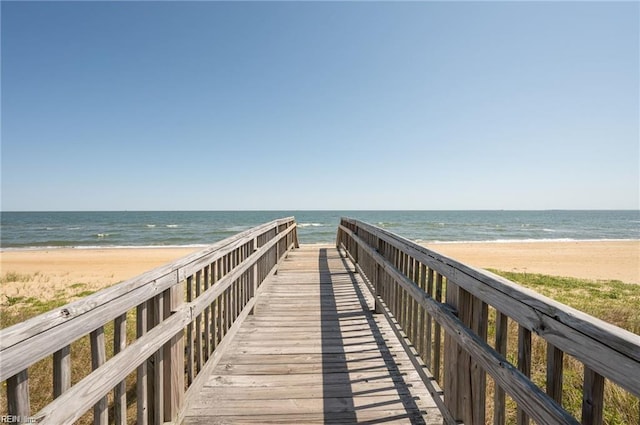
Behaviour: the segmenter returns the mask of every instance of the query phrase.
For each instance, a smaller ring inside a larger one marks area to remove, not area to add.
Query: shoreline
[[[154,268],[201,250],[207,246],[173,247],[157,246],[153,247],[121,247],[32,249],[6,250],[0,251],[0,303],[4,302],[5,297],[35,297],[46,299],[67,296],[71,299],[86,291],[96,291],[136,276]],[[549,241],[496,243],[492,242],[465,242],[419,243],[429,249],[473,267],[506,271],[542,274],[596,280],[617,280],[632,284],[640,284],[640,240],[591,241]],[[334,246],[333,242],[312,245]]]
[[[575,239],[563,238],[553,239],[506,239],[484,240],[434,240],[408,239],[421,246],[460,245],[476,245],[529,244],[562,243],[601,243],[619,242],[640,243],[640,239],[621,239],[617,238],[605,239]],[[195,251],[199,249],[204,249],[213,244],[161,245],[114,245],[110,246],[88,245],[66,246],[37,246],[15,247],[4,247],[0,248],[0,254],[11,252],[32,252],[66,250],[73,251],[96,250],[167,250],[171,249],[182,250],[191,249]],[[335,240],[324,242],[300,242],[300,245],[334,245]]]

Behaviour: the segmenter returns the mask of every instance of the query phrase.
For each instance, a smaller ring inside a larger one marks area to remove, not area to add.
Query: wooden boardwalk
[[[431,424],[442,423],[441,414],[383,315],[372,314],[373,299],[351,263],[330,246],[302,246],[281,263],[277,274],[263,284],[253,314],[248,317],[197,396],[190,400],[183,423],[187,425],[241,423],[369,423],[402,423]]]
[[[340,251],[330,246],[299,246],[295,218],[285,217],[248,229],[177,260],[0,331],[0,377],[6,396],[6,404],[0,403],[0,417],[19,418],[45,425],[69,425],[92,419],[94,424],[177,424],[438,423],[475,425],[517,423],[602,425],[607,417],[624,412],[623,423],[640,423],[637,408],[640,397],[640,335],[616,327],[483,270],[470,267],[381,228],[350,218],[342,218],[335,238]],[[563,407],[564,377],[583,372],[581,413]],[[29,390],[50,383],[53,397],[44,405]],[[91,357],[91,371],[80,361],[78,356]],[[376,315],[369,284],[376,290]],[[605,385],[617,386],[624,392],[617,391],[605,391]],[[623,410],[616,400],[630,400]],[[567,366],[565,354],[578,363]],[[486,390],[492,379],[495,391]],[[40,365],[53,365],[47,372]]]

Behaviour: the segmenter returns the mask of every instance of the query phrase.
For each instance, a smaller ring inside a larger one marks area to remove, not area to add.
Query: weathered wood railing
[[[640,337],[545,297],[491,273],[467,266],[377,227],[344,217],[338,229],[337,246],[345,249],[367,281],[376,298],[376,309],[395,323],[406,350],[413,352],[415,364],[450,423],[461,421],[468,425],[489,423],[504,424],[506,415],[505,393],[517,404],[516,420],[518,424],[527,424],[530,418],[540,424],[574,424],[580,422],[562,407],[563,381],[563,357],[571,356],[583,366],[584,374],[582,389],[582,424],[599,424],[603,422],[603,397],[605,380],[611,381],[630,393],[630,397],[637,403],[640,396]],[[532,333],[546,345],[546,373],[542,372],[544,390],[531,379]],[[507,356],[507,321],[518,326],[517,356]],[[492,414],[487,413],[487,373],[495,383]],[[490,345],[487,336],[489,327],[495,330],[495,341]],[[636,416],[633,423],[640,423],[640,416]]]
[[[293,217],[264,224],[217,243],[204,250],[126,281],[55,310],[0,331],[0,380],[6,383],[8,414],[20,416],[21,420],[56,425],[73,423],[93,407],[93,424],[108,424],[109,399],[113,415],[111,423],[124,424],[127,420],[127,404],[136,403],[136,424],[180,423],[183,410],[191,392],[197,392],[206,377],[204,371],[219,360],[219,354],[229,342],[242,321],[252,311],[260,284],[275,270],[278,262],[293,247],[297,247],[297,229]],[[45,357],[53,360],[53,400],[38,412],[30,412],[28,368]],[[90,339],[92,372],[71,386],[71,355],[73,343],[88,334]],[[113,325],[113,354],[108,360],[105,342],[105,327]],[[127,341],[127,318],[135,320],[135,340]],[[126,377],[135,382],[128,392],[136,395],[127,399]]]

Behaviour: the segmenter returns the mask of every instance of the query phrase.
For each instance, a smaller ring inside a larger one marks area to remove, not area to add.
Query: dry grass
[[[634,333],[640,333],[640,285],[628,284],[618,281],[597,281],[524,273],[493,271],[498,274],[555,300]],[[624,425],[637,422],[640,412],[638,399],[615,384],[605,381],[605,398],[604,423],[608,425]],[[563,405],[574,417],[581,418],[583,377],[583,364],[565,353],[564,359],[563,388]],[[546,343],[542,338],[532,335],[532,356],[531,379],[542,389],[546,389]],[[517,364],[517,323],[510,320],[507,352],[507,357],[513,364]],[[515,402],[508,401],[509,423],[515,423]],[[492,380],[488,378],[487,399],[492,401],[494,389]],[[495,327],[489,326],[488,342],[495,339]],[[492,417],[491,407],[488,411],[488,418]],[[495,318],[490,316],[490,323],[495,323]],[[493,316],[496,312],[490,310]]]
[[[32,296],[16,295],[11,296],[4,293],[0,303],[0,328],[3,329],[62,306],[80,298],[91,295],[94,291],[88,289],[85,283],[77,282],[44,297],[38,298]],[[48,356],[33,365],[29,369],[29,381],[31,410],[34,414],[53,400],[53,365],[52,356]],[[71,380],[73,386],[91,372],[91,350],[89,336],[85,336],[71,343],[71,361],[72,367]],[[31,284],[45,281],[46,277],[38,273],[28,275],[11,272],[7,272],[0,279],[1,283],[20,283]],[[105,339],[108,358],[113,356],[113,323],[109,322],[105,327]],[[127,328],[127,340],[132,341],[135,337],[135,311],[128,313]],[[4,381],[0,390],[0,414],[6,414],[7,410],[6,391],[6,384]],[[92,424],[92,413],[88,412],[76,423],[81,424]],[[135,380],[131,376],[128,381],[128,387],[135,387]],[[131,410],[130,421],[135,418],[135,410]],[[34,292],[26,290],[22,293]]]
[[[35,413],[53,401],[53,366],[52,355],[32,365],[29,369],[29,381],[31,412]],[[89,336],[87,335],[71,343],[71,384],[75,385],[92,371],[91,358],[91,348]],[[55,308],[67,304],[61,300],[53,300],[47,303],[42,303],[32,299],[26,299],[17,303],[21,308],[13,310],[8,314],[3,314],[1,321],[3,327],[18,323],[45,311],[46,307]],[[107,360],[113,357],[114,335],[113,322],[108,322],[104,328]],[[135,325],[136,321],[136,312],[133,310],[127,313],[127,342],[135,341],[136,333]],[[135,400],[135,373],[127,378],[126,385],[129,401]],[[0,393],[0,411],[2,415],[7,412],[6,397],[6,383],[3,383]],[[93,413],[89,409],[76,423],[82,425],[88,425],[93,423]],[[135,423],[136,411],[136,405],[129,402],[128,411],[128,423]],[[110,393],[108,399],[112,411],[113,393]],[[109,417],[113,420],[113,415],[111,411]]]
[[[554,277],[536,274],[494,271],[501,275],[556,300],[635,333],[640,333],[640,285],[627,284],[617,281],[594,281]],[[92,293],[85,283],[77,282],[57,291],[52,298],[41,299],[18,294],[10,297],[5,295],[1,301],[2,311],[0,318],[0,327],[5,328]],[[638,399],[608,381],[605,387],[605,425],[636,423],[639,416]],[[52,361],[51,356],[33,365],[29,370],[32,412],[36,412],[52,400]],[[581,363],[565,354],[564,365],[564,385],[563,406],[575,416],[579,418],[581,414],[583,369]],[[88,337],[83,337],[72,344],[72,384],[77,382],[91,372],[90,342]],[[546,369],[546,342],[534,334],[532,342],[532,379],[541,388],[545,389]],[[517,323],[509,321],[508,359],[515,364],[517,360]],[[10,272],[1,277],[0,282],[36,282],[45,277],[39,274],[25,275]],[[487,421],[491,423],[494,385],[490,377],[487,381]],[[135,311],[129,311],[127,323],[127,341],[135,340]],[[105,326],[108,358],[113,354],[113,327],[111,323]],[[495,311],[490,309],[488,342],[495,339]],[[135,400],[135,373],[127,379],[128,400]],[[515,423],[516,404],[507,397],[508,423]],[[7,411],[5,383],[0,392],[0,415]],[[135,423],[135,404],[128,406],[128,423]],[[90,410],[78,423],[89,424],[92,420],[92,414]]]

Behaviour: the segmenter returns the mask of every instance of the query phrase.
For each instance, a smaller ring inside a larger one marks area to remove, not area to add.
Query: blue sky
[[[376,2],[257,2],[1,2],[2,35],[2,210],[444,209],[636,209],[640,207],[639,6],[638,2]]]

